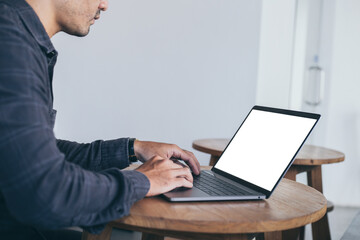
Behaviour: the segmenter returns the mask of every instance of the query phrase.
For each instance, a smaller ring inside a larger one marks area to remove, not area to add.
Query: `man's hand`
[[[158,195],[172,190],[178,187],[184,187],[191,188],[193,180],[190,170],[187,166],[180,163],[176,161],[169,159],[163,159],[162,157],[156,156],[151,159],[147,161],[138,168],[136,170],[146,175],[150,182],[150,189],[146,195],[147,197],[152,196]]]
[[[134,149],[136,157],[141,161],[145,162],[154,157],[159,156],[165,159],[176,159],[183,160],[191,169],[195,175],[200,174],[200,165],[197,159],[193,153],[189,151],[184,150],[180,148],[174,144],[169,144],[153,142],[135,140],[134,145]]]

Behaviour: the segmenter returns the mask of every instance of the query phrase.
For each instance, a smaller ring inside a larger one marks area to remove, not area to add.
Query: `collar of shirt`
[[[47,56],[49,58],[53,58],[58,54],[53,45],[46,31],[39,18],[31,6],[24,0],[0,0],[14,7],[18,13],[23,23],[31,34],[35,39],[38,43],[42,50]]]

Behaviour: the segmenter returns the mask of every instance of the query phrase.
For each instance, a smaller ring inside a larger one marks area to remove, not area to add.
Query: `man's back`
[[[28,237],[34,238],[38,235],[34,229],[18,222],[9,211],[2,195],[3,192],[15,192],[21,190],[16,188],[18,184],[26,184],[28,176],[18,176],[19,169],[24,168],[24,166],[19,166],[20,163],[16,164],[16,159],[11,155],[15,147],[20,148],[25,146],[17,146],[12,144],[15,138],[26,139],[28,134],[33,132],[32,129],[37,127],[29,127],[27,132],[20,129],[25,126],[23,120],[28,119],[28,115],[33,114],[29,111],[37,111],[37,106],[27,109],[24,105],[29,104],[33,104],[29,99],[30,91],[25,89],[41,85],[37,81],[44,83],[50,79],[46,78],[47,66],[46,58],[42,53],[39,45],[31,34],[27,25],[34,29],[41,30],[42,26],[38,19],[34,17],[29,8],[26,12],[26,5],[21,8],[15,8],[16,1],[0,1],[0,96],[0,150],[1,154],[0,181],[0,228],[1,236],[7,235],[9,239],[25,239]],[[27,206],[27,198],[23,198],[21,203],[16,203],[21,199],[13,199],[11,204]],[[42,96],[49,96],[49,99],[43,99],[50,103],[50,88],[44,88]],[[14,93],[19,92],[20,94],[16,96]]]

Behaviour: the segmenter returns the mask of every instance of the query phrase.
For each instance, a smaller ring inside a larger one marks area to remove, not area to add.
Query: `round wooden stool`
[[[310,145],[304,145],[296,157],[292,165],[286,174],[285,177],[292,180],[296,180],[296,175],[303,172],[307,172],[307,177],[308,185],[323,193],[322,174],[321,166],[325,164],[337,163],[344,161],[345,157],[344,153],[330,149],[322,147]],[[218,138],[213,139],[203,139],[195,140],[192,145],[194,149],[205,153],[209,153],[211,156],[209,165],[214,165],[219,159],[223,151],[229,142],[230,139]],[[326,213],[325,216],[317,222],[312,224],[312,229],[313,239],[331,239],[327,215]],[[334,205],[328,200],[327,210],[328,212],[334,210]]]

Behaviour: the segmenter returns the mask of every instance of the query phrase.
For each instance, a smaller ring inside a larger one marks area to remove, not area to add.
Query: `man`
[[[62,233],[48,230],[80,225],[93,233],[99,233],[107,222],[127,215],[132,204],[146,196],[154,196],[171,190],[177,187],[192,187],[193,179],[189,168],[173,159],[183,159],[195,174],[199,174],[199,163],[192,153],[181,149],[176,145],[139,141],[134,139],[124,138],[108,141],[98,141],[88,144],[83,144],[55,139],[53,128],[56,112],[53,108],[52,77],[57,54],[49,38],[61,31],[77,36],[84,36],[88,34],[90,26],[100,17],[100,11],[105,11],[108,6],[107,0],[0,0],[0,219],[0,239],[53,239],[54,235]],[[134,158],[145,163],[134,171],[119,171],[129,165]],[[60,240],[71,236],[59,235]]]

